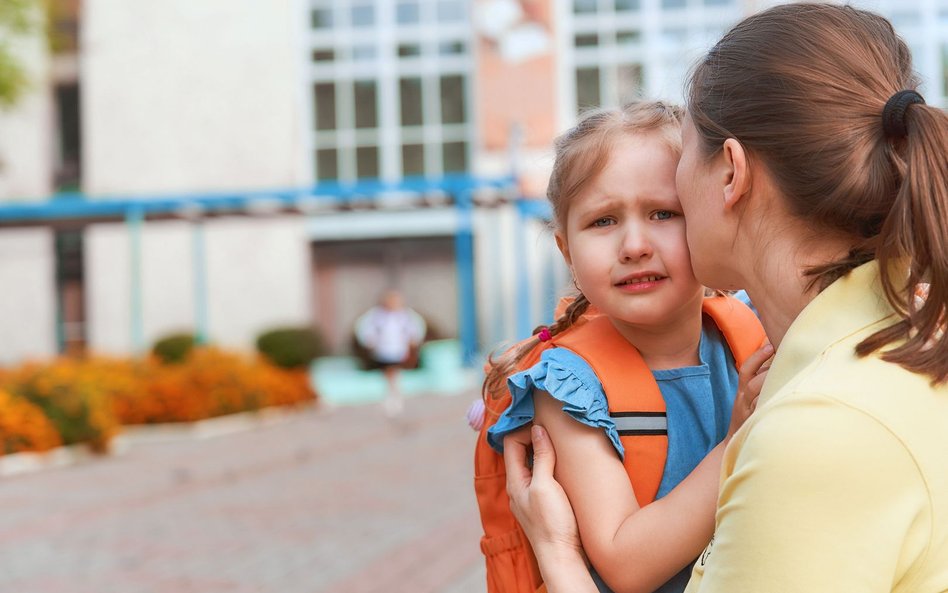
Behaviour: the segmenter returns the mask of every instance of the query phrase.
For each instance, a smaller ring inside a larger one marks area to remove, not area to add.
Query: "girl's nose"
[[[640,226],[630,226],[623,235],[623,239],[620,245],[619,254],[620,261],[637,261],[644,258],[650,257],[653,253],[653,249],[647,233]]]

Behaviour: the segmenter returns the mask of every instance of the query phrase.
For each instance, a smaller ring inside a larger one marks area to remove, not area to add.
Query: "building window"
[[[356,149],[357,167],[357,175],[361,178],[375,178],[379,176],[379,160],[378,147],[374,146],[368,146],[366,147],[359,147]]]
[[[467,8],[465,2],[456,0],[440,0],[437,6],[437,18],[439,22],[447,23],[456,22],[463,22],[466,18],[466,12]]]
[[[412,24],[417,24],[420,20],[420,8],[417,0],[413,1],[399,2],[396,7],[396,22],[401,25]]]
[[[408,176],[418,176],[423,174],[425,170],[424,163],[424,144],[407,144],[402,146],[402,155],[403,175]]]
[[[355,84],[355,124],[356,128],[373,128],[377,127],[377,104],[376,81],[357,81]]]
[[[331,82],[325,83],[318,83],[314,85],[315,118],[317,130],[334,130],[336,127],[336,115],[335,84]]]
[[[441,96],[441,107],[442,115],[441,122],[445,124],[456,124],[463,123],[465,118],[465,113],[463,80],[462,76],[455,75],[451,76],[442,77],[440,84]]]
[[[593,14],[597,12],[597,4],[598,0],[573,0],[573,12],[576,14]]]
[[[445,172],[461,172],[467,170],[467,145],[463,142],[450,142],[443,145],[443,159]]]
[[[564,49],[572,55],[562,61],[561,79],[569,82],[566,89],[576,114],[593,107],[616,107],[643,97],[656,97],[678,102],[682,100],[684,70],[718,39],[709,40],[706,31],[726,31],[741,16],[738,2],[731,0],[653,0],[649,6],[642,0],[572,0],[572,18],[562,19],[563,36],[572,42]],[[652,18],[643,18],[646,5]],[[727,6],[723,9],[710,9],[705,6]]]
[[[330,29],[333,25],[333,14],[331,8],[321,8],[312,10],[311,15],[311,25],[313,29]]]
[[[351,16],[352,14],[352,25],[355,27],[371,27],[375,22],[375,10],[373,4],[357,4],[352,7]]]
[[[473,27],[466,26],[473,0],[393,0],[389,2],[370,2],[366,0],[309,0],[313,24],[308,46],[314,115],[312,135],[316,181],[334,179],[342,181],[371,177],[393,180],[405,175],[438,176],[446,172],[463,171],[468,169],[474,130],[470,115],[473,71]]]
[[[401,126],[418,126],[422,125],[422,83],[420,77],[400,80],[400,92]]]
[[[581,112],[601,105],[599,68],[582,68],[577,70],[576,77],[577,111]]]
[[[338,158],[336,149],[320,149],[316,151],[316,159],[317,175],[319,179],[330,180],[338,179]]]

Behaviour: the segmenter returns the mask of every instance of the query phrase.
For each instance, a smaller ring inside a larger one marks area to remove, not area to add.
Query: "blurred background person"
[[[402,368],[413,365],[419,347],[425,336],[426,324],[421,315],[405,305],[402,294],[393,288],[383,294],[378,305],[371,308],[357,319],[355,328],[357,341],[368,350],[374,363],[383,370],[388,386],[383,405],[384,412],[390,416],[397,416],[403,411],[404,403],[399,386],[399,373]]]

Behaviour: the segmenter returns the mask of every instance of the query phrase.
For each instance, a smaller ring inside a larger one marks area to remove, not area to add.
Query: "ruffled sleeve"
[[[578,422],[604,430],[620,457],[624,457],[624,449],[621,445],[616,427],[608,412],[608,405],[601,383],[587,362],[569,350],[561,348],[553,348],[543,352],[539,362],[531,368],[508,377],[507,384],[512,396],[512,403],[501,415],[495,425],[489,429],[487,435],[488,443],[499,452],[503,452],[503,437],[532,422],[535,414],[533,395],[534,390],[545,391],[562,403],[563,411]]]

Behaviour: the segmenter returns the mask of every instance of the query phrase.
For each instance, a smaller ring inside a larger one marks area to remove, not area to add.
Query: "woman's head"
[[[702,194],[702,185],[686,179],[706,162],[727,151],[729,142],[738,143],[749,161],[764,169],[780,201],[776,208],[799,227],[809,229],[816,241],[833,241],[848,248],[848,256],[807,271],[821,287],[860,263],[878,258],[888,299],[911,320],[869,345],[870,351],[910,333],[912,327],[928,336],[936,327],[948,301],[948,178],[945,155],[948,151],[948,118],[939,109],[919,104],[909,105],[902,115],[903,131],[884,130],[882,110],[896,92],[917,87],[908,49],[885,18],[850,7],[824,4],[792,4],[775,7],[747,18],[726,34],[694,69],[689,86],[685,152],[679,174],[685,209],[698,226],[707,220],[692,217],[692,210],[717,197]],[[925,306],[916,311],[909,296],[915,283],[932,281],[933,289]],[[889,277],[889,262],[899,260],[909,265],[909,279]],[[919,349],[924,339],[914,346],[906,345],[918,357],[929,360]],[[732,261],[731,267],[751,267],[755,262]],[[688,134],[694,134],[697,147],[692,155]],[[701,261],[695,260],[696,269],[704,280]],[[937,378],[948,376],[944,362]]]

